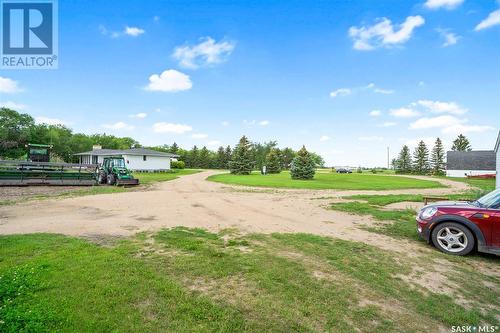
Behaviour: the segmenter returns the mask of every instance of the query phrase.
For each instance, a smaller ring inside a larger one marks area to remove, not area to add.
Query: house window
[[[146,155],[143,155],[143,161],[146,161],[147,159]]]
[[[92,164],[97,164],[98,162],[98,156],[94,155],[92,155]]]

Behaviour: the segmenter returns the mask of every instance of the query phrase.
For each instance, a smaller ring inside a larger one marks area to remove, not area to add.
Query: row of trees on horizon
[[[394,167],[396,173],[404,174],[435,175],[444,175],[446,167],[445,158],[445,150],[442,142],[440,138],[437,138],[431,151],[427,146],[424,141],[420,141],[416,147],[412,155],[408,146],[404,144],[397,158],[392,161],[393,169]],[[462,134],[459,134],[457,138],[453,142],[452,151],[472,151],[469,139]]]
[[[69,127],[61,125],[37,124],[32,116],[6,108],[0,108],[0,158],[7,159],[22,159],[26,153],[25,144],[30,143],[53,144],[51,160],[55,161],[78,162],[78,158],[74,154],[91,150],[93,145],[98,144],[107,149],[125,149],[142,147],[138,141],[130,137],[120,137],[104,134],[94,134],[90,135],[79,133],[74,133]],[[207,168],[230,169],[230,163],[234,150],[231,146],[219,147],[215,152],[204,146],[202,147],[195,146],[190,149],[182,149],[176,142],[172,144],[145,148],[177,154],[188,168]],[[277,166],[281,169],[290,169],[292,161],[298,153],[291,148],[287,147],[280,149],[276,140],[262,143],[248,141],[245,137],[248,142],[252,168],[260,170],[264,165],[271,163],[271,169]],[[311,157],[318,168],[324,166],[324,160],[320,155],[310,152]],[[268,158],[271,152],[271,159]]]

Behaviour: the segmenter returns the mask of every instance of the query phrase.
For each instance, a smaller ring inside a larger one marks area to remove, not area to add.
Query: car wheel
[[[462,256],[468,254],[474,249],[475,241],[472,233],[468,228],[460,224],[452,222],[447,222],[436,225],[432,232],[432,240],[434,245],[441,251],[445,253]]]
[[[115,184],[115,176],[113,174],[109,174],[107,177],[107,183],[108,185],[112,185]]]

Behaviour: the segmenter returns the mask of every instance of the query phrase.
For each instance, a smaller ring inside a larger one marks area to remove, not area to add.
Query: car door
[[[492,212],[491,217],[491,245],[495,247],[500,247],[500,202],[489,210]]]

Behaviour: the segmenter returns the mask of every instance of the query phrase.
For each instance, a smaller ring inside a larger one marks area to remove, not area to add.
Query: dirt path
[[[216,171],[207,171],[158,184],[151,191],[118,193],[110,195],[97,195],[73,198],[38,201],[0,208],[0,234],[48,232],[79,236],[101,234],[127,236],[140,231],[150,231],[173,226],[203,227],[214,231],[226,228],[236,227],[245,232],[304,232],[366,242],[386,248],[397,249],[392,242],[386,242],[383,236],[359,230],[355,225],[361,223],[368,224],[373,223],[369,217],[361,217],[324,209],[323,206],[334,200],[346,195],[375,193],[380,194],[412,193],[429,194],[441,194],[466,190],[467,184],[445,180],[439,180],[451,187],[434,189],[379,191],[289,190],[277,190],[237,187],[207,181],[204,179]]]

